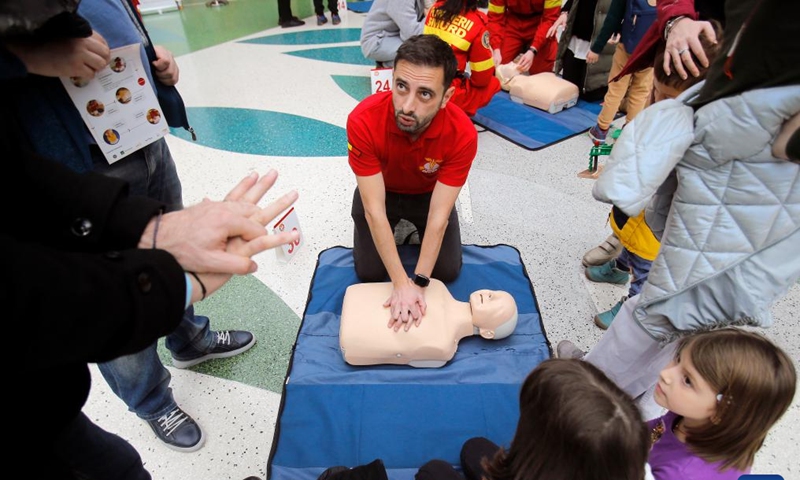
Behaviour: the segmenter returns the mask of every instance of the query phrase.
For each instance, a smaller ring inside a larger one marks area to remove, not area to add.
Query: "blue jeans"
[[[169,386],[171,376],[159,359],[155,343],[138,353],[121,357],[98,365],[102,374],[115,394],[125,402],[129,409],[145,420],[157,419],[177,406]],[[98,149],[92,148],[95,172],[128,181],[132,195],[145,196],[166,203],[168,212],[182,209],[182,191],[175,165],[165,140],[162,139],[109,166]],[[208,351],[215,341],[206,316],[195,316],[191,306],[185,311],[183,319],[174,332],[166,337],[166,347],[175,354],[186,355]]]
[[[640,293],[643,285],[647,279],[650,270],[652,266],[652,261],[646,260],[639,256],[627,250],[627,248],[623,248],[619,256],[616,260],[618,269],[625,271],[629,271],[633,274],[630,284],[628,298],[632,297]]]

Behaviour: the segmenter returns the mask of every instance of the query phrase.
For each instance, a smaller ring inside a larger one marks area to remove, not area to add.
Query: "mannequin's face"
[[[480,328],[482,333],[485,330],[493,330],[497,327],[505,323],[515,315],[517,311],[516,303],[513,298],[509,293],[504,291],[479,290],[470,295],[470,304],[472,311],[472,320],[474,325]]]

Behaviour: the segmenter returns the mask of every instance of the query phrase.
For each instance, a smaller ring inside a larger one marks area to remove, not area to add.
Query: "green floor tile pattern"
[[[354,65],[362,65],[375,66],[375,61],[364,57],[360,46],[348,46],[326,47],[286,52],[284,54],[315,60]]]
[[[287,371],[292,348],[300,323],[300,318],[273,292],[254,276],[236,276],[219,291],[206,300],[195,305],[196,314],[209,316],[212,330],[250,330],[255,336],[258,343],[248,351],[232,358],[211,360],[195,366],[192,370],[217,377],[236,381],[275,392],[280,394]],[[166,365],[172,364],[170,355],[161,338],[158,349],[162,362]]]
[[[328,29],[293,32],[282,33],[243,40],[239,43],[259,44],[266,45],[312,45],[330,43],[339,43],[360,41],[361,28],[334,28]]]
[[[358,76],[332,75],[332,78],[340,88],[353,98],[359,102],[371,94],[370,77]]]
[[[231,0],[228,5],[217,7],[205,7],[205,1],[184,0],[182,10],[144,15],[144,22],[153,42],[164,46],[176,56],[183,55],[268,29],[278,25],[277,1],[273,0]],[[304,18],[314,14],[311,0],[292,0],[292,11],[295,16]]]
[[[188,107],[187,113],[197,137],[196,143],[212,148],[234,152],[249,154],[294,157],[341,157],[347,154],[346,146],[347,142],[346,132],[342,127],[306,117],[278,112],[251,109],[218,107]],[[192,136],[185,129],[173,128],[172,134],[188,141]]]

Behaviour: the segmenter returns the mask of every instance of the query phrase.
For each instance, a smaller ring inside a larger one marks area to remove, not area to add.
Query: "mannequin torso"
[[[419,326],[413,326],[407,331],[401,329],[396,332],[388,327],[391,311],[382,305],[392,292],[392,283],[364,283],[350,286],[346,292],[342,311],[340,333],[340,347],[345,361],[352,365],[395,364],[417,367],[441,367],[454,356],[460,339],[478,333],[487,338],[502,338],[494,333],[501,326],[505,336],[513,331],[516,321],[516,304],[508,293],[483,290],[473,293],[469,303],[455,300],[441,281],[432,279],[426,290],[427,309]]]

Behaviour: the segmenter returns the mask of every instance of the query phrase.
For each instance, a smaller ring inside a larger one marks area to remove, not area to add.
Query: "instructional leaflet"
[[[115,162],[168,134],[169,128],[164,118],[153,87],[142,63],[139,43],[111,50],[111,62],[107,67],[97,72],[94,78],[90,80],[77,77],[64,77],[60,78],[75,105],[96,142],[110,164]]]

